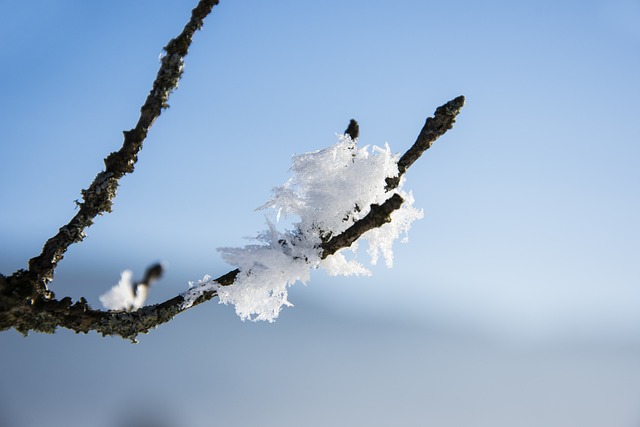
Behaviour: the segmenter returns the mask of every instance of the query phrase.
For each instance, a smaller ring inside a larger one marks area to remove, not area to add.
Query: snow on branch
[[[144,306],[149,293],[149,289],[162,275],[164,269],[161,264],[156,264],[148,268],[143,279],[135,283],[132,282],[132,270],[124,270],[121,274],[120,281],[107,292],[99,298],[104,307],[110,310],[119,310],[134,311]]]
[[[19,271],[8,277],[0,277],[0,330],[4,330],[12,327],[25,334],[30,330],[52,333],[58,326],[85,333],[92,330],[105,335],[115,335],[135,341],[137,336],[173,319],[176,315],[195,306],[212,299],[243,276],[248,278],[251,267],[259,264],[251,264],[249,271],[238,268],[215,279],[208,276],[194,284],[188,291],[160,304],[143,307],[136,311],[104,311],[92,309],[83,298],[74,304],[69,297],[58,300],[40,298],[33,304],[13,304],[7,295],[25,297],[23,283],[28,279],[27,272]],[[314,226],[313,221],[302,221],[298,224],[311,225],[312,234],[303,237],[292,233],[281,233],[270,227],[269,234],[262,234],[270,246],[277,245],[279,253],[295,254],[317,264],[319,258],[323,268],[340,273],[362,274],[365,270],[358,270],[355,264],[334,256],[342,249],[351,247],[358,238],[387,224],[404,230],[412,215],[394,223],[393,213],[399,210],[405,201],[398,191],[381,204],[372,203],[368,208],[368,213],[355,209],[348,213],[359,216],[343,216],[351,223],[341,232],[335,233],[343,228],[342,224],[334,230]],[[459,97],[436,109],[435,116],[427,120],[415,144],[401,157],[400,161],[411,152],[416,152],[416,145],[428,143],[425,149],[430,147],[434,140],[453,126],[457,115],[464,104],[464,97]],[[286,304],[286,294],[277,290],[269,295],[274,298],[261,304],[252,303],[240,308],[239,313],[246,318],[266,320],[274,318],[280,308],[276,304]],[[278,280],[284,279],[285,286],[293,280],[306,279],[306,273],[296,267],[289,270],[286,277],[280,276]],[[375,234],[366,236],[384,254],[388,246],[377,244]],[[308,246],[300,246],[300,242],[316,241],[320,240],[319,246],[313,250]],[[285,206],[296,206],[296,198],[287,195]],[[244,263],[247,258],[231,250],[230,260],[236,257]],[[346,134],[338,143],[349,149],[349,139]],[[398,234],[395,230],[383,232],[382,241],[389,242],[385,235]],[[396,176],[398,184],[412,161]],[[295,179],[279,189],[291,187],[296,183]],[[263,261],[268,265],[272,262],[270,257],[264,257]],[[232,303],[233,291],[225,296]],[[425,139],[421,135],[437,135],[431,139]],[[300,247],[287,249],[293,242]],[[325,227],[334,219],[328,218]],[[323,212],[318,218],[327,218]],[[342,153],[335,151],[337,158]],[[389,187],[388,177],[385,186]],[[326,150],[320,156],[328,154]],[[377,256],[374,249],[373,257]]]
[[[222,248],[223,257],[238,268],[215,279],[208,276],[191,285],[188,291],[160,304],[142,306],[151,283],[163,273],[160,265],[152,266],[141,282],[131,283],[131,272],[124,272],[119,283],[102,297],[102,301],[109,310],[93,310],[84,298],[74,302],[69,296],[58,300],[48,288],[55,268],[70,245],[81,241],[96,216],[110,211],[120,178],[133,170],[147,133],[167,104],[170,93],[177,87],[192,38],[219,0],[200,0],[180,35],[167,44],[160,68],[135,127],[125,132],[122,148],[105,158],[105,168],[82,193],[83,199],[75,216],[46,242],[40,255],[31,259],[28,271],[20,270],[7,277],[0,274],[0,331],[12,328],[26,335],[29,331],[53,333],[58,326],[80,333],[95,331],[104,335],[115,335],[135,341],[137,336],[173,319],[177,314],[220,295],[220,302],[235,304],[237,313],[243,318],[257,320],[273,320],[287,302],[287,287],[297,281],[307,282],[311,268],[323,267],[331,274],[367,274],[366,268],[353,259],[349,260],[344,256],[345,249],[355,251],[360,237],[369,241],[369,253],[374,263],[381,254],[389,267],[392,262],[391,243],[423,214],[413,207],[413,197],[402,189],[404,173],[439,137],[452,127],[464,103],[464,96],[457,97],[437,109],[434,116],[427,119],[414,145],[402,157],[392,156],[389,147],[357,147],[359,129],[354,119],[335,145],[324,150],[293,157],[292,180],[275,189],[274,196],[264,207],[276,209],[276,219],[256,238],[259,243],[241,248]],[[284,215],[295,216],[294,230],[277,230],[277,218]]]
[[[383,254],[389,267],[392,263],[391,243],[403,232],[407,232],[412,221],[422,217],[422,212],[412,207],[412,197],[401,190],[401,184],[394,190],[386,191],[386,179],[398,176],[397,156],[392,154],[388,145],[383,148],[366,146],[359,148],[349,134],[340,135],[336,144],[326,149],[293,157],[291,169],[293,177],[282,186],[274,189],[274,196],[262,207],[276,210],[276,222],[282,217],[292,216],[298,218],[293,230],[278,231],[275,223],[268,221],[268,229],[256,237],[258,244],[248,245],[243,248],[220,248],[224,259],[241,270],[233,285],[218,288],[219,302],[234,305],[239,316],[243,319],[274,321],[283,306],[291,306],[287,298],[287,287],[298,281],[305,283],[310,279],[310,270],[323,266],[331,275],[361,275],[370,273],[363,265],[354,260],[348,261],[343,252],[348,248],[356,251],[355,239],[342,241],[343,249],[325,255],[322,244],[343,233],[393,196],[395,201],[392,223],[402,225],[397,227],[386,224],[368,232],[361,231],[360,237],[368,240],[369,234],[374,236],[369,242],[372,261],[376,261],[379,253]]]
[[[239,272],[232,285],[222,286],[217,290],[221,303],[234,304],[237,314],[243,319],[274,321],[283,307],[292,305],[287,299],[287,287],[298,281],[305,283],[310,279],[310,269],[324,267],[330,275],[366,275],[371,273],[356,260],[347,260],[344,254],[345,248],[357,252],[357,239],[362,238],[368,241],[371,262],[375,264],[381,253],[389,268],[393,261],[392,244],[402,233],[406,235],[412,222],[423,217],[423,212],[413,207],[413,195],[402,190],[404,172],[432,145],[435,140],[453,126],[455,118],[464,104],[464,97],[458,97],[437,109],[433,118],[428,118],[414,145],[400,158],[391,154],[389,147],[358,148],[356,140],[359,129],[354,119],[335,145],[320,151],[294,156],[291,169],[293,176],[285,185],[274,189],[274,196],[263,208],[270,207],[277,211],[276,220],[288,215],[299,217],[294,229],[281,232],[269,221],[268,229],[257,237],[258,245],[249,245],[242,248],[221,248],[225,261],[238,267]]]

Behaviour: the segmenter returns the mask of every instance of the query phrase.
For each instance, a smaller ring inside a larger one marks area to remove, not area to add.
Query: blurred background
[[[241,245],[265,227],[264,212],[254,212],[287,177],[291,155],[330,146],[353,117],[361,123],[361,144],[389,144],[394,152],[405,152],[434,108],[463,93],[468,101],[455,126],[405,175],[425,218],[413,225],[408,244],[396,244],[394,269],[374,265],[372,278],[334,278],[316,271],[309,285],[291,287],[290,302],[274,324],[241,322],[232,308],[209,301],[132,343],[120,339],[60,330],[54,335],[31,334],[27,339],[12,330],[0,333],[0,426],[188,427],[261,425],[266,426],[578,426],[637,427],[640,423],[640,139],[640,54],[640,2],[636,0],[435,2],[431,1],[221,1],[195,38],[180,86],[147,138],[134,174],[122,178],[113,213],[99,217],[83,243],[70,247],[51,285],[57,296],[85,297],[94,307],[127,267],[139,278],[150,263],[163,260],[168,267],[165,277],[152,290],[149,303],[161,302],[187,289],[188,282],[229,272],[215,248]],[[0,72],[0,272],[7,275],[23,267],[74,213],[75,201],[103,166],[102,158],[122,144],[122,131],[133,127],[158,69],[162,47],[181,30],[196,2],[160,0],[68,2],[0,2],[0,35],[4,41]]]

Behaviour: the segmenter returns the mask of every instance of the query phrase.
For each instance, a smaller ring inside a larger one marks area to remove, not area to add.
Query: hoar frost
[[[322,260],[320,244],[341,233],[368,214],[372,204],[381,204],[397,192],[405,199],[401,208],[391,213],[391,222],[364,234],[361,238],[368,241],[371,261],[374,265],[381,254],[384,258],[387,266],[392,267],[392,244],[402,233],[406,233],[414,220],[422,218],[423,212],[412,206],[414,200],[411,194],[402,191],[403,179],[396,190],[385,191],[385,178],[398,176],[397,155],[393,155],[387,145],[383,148],[366,146],[361,148],[347,135],[340,135],[337,143],[325,150],[293,156],[291,171],[294,175],[282,186],[274,189],[274,196],[259,209],[273,208],[276,213],[276,223],[283,217],[292,216],[300,219],[294,225],[294,230],[279,231],[271,221],[267,220],[268,229],[258,235],[256,239],[258,243],[240,248],[224,248],[218,249],[227,262],[238,267],[240,272],[231,286],[219,286],[218,293],[221,303],[234,305],[237,313],[242,319],[274,321],[284,305],[291,306],[287,298],[287,287],[298,281],[305,283],[309,281],[311,269],[321,266],[331,275],[369,275],[369,270],[355,260],[345,257],[346,249],[356,252],[357,243]],[[200,288],[192,284],[189,301],[193,301]],[[206,277],[201,283],[209,288],[212,281]]]
[[[124,270],[121,274],[119,282],[99,298],[104,307],[110,310],[122,310],[133,311],[137,310],[143,306],[148,296],[148,285],[144,284],[134,284],[132,281],[132,270]]]
[[[189,282],[189,291],[183,294],[182,295],[184,299],[182,306],[183,309],[190,308],[198,298],[208,291],[216,291],[219,286],[213,279],[210,275],[205,275],[203,279],[199,280],[196,282]]]

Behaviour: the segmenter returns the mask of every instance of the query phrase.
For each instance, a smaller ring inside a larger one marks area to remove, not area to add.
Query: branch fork
[[[143,307],[136,311],[105,311],[92,309],[84,298],[74,303],[69,296],[57,300],[48,287],[53,278],[54,271],[69,246],[84,240],[86,228],[92,225],[96,216],[110,211],[121,176],[133,172],[138,154],[149,130],[167,104],[170,94],[177,86],[182,74],[185,59],[195,31],[202,27],[205,18],[217,4],[218,0],[200,0],[181,33],[167,44],[160,68],[134,128],[124,132],[123,147],[104,158],[105,170],[99,173],[89,187],[82,191],[83,202],[78,202],[79,209],[75,216],[45,243],[41,254],[31,259],[28,271],[20,270],[7,277],[0,275],[0,331],[12,328],[26,335],[30,331],[53,333],[58,326],[78,332],[86,333],[92,330],[105,335],[115,335],[135,341],[136,336],[169,321],[183,311],[212,299],[217,295],[215,288],[202,289],[195,298],[187,292],[162,303]],[[398,187],[402,175],[436,140],[452,127],[465,101],[462,95],[437,108],[433,117],[427,119],[416,141],[398,161],[399,176],[386,179],[386,190],[390,191]],[[402,197],[396,193],[383,203],[371,205],[369,213],[346,230],[321,244],[321,258],[325,259],[343,248],[347,248],[366,232],[389,222],[391,213],[400,208],[403,202]],[[232,285],[241,270],[235,269],[213,280],[220,286]],[[345,132],[354,140],[359,136],[359,126],[355,120],[351,120]]]

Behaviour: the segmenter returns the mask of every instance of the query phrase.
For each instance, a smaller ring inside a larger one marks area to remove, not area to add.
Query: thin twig
[[[349,136],[354,142],[359,136],[359,125],[356,120],[352,119],[351,119],[347,128],[344,133],[345,135],[349,135]]]
[[[141,309],[146,316],[136,315],[135,321],[130,321],[126,313],[103,312],[91,309],[84,298],[73,304],[71,298],[55,299],[53,292],[48,290],[48,285],[53,279],[54,270],[70,245],[82,241],[85,236],[84,230],[92,224],[96,216],[110,211],[120,178],[126,174],[133,172],[137,157],[149,130],[167,104],[170,94],[177,86],[182,74],[185,57],[191,44],[194,33],[202,27],[204,21],[219,0],[200,0],[197,6],[192,10],[190,19],[178,36],[170,41],[164,49],[165,54],[150,93],[140,111],[140,116],[134,128],[124,132],[124,141],[121,149],[104,159],[105,170],[99,173],[89,187],[82,191],[83,202],[78,203],[79,210],[74,217],[46,242],[40,255],[29,260],[29,271],[20,270],[7,277],[0,275],[0,331],[13,328],[25,334],[29,331],[53,332],[58,325],[81,333],[93,330],[106,334],[131,338],[141,332],[162,322],[160,318],[152,316],[153,309]],[[161,307],[172,307],[171,299]]]
[[[425,124],[419,134],[416,141],[412,146],[400,159],[398,163],[399,174],[397,177],[387,178],[387,191],[396,188],[399,184],[401,177],[406,171],[426,150],[430,148],[435,141],[446,132],[453,127],[456,118],[465,103],[465,96],[459,96],[446,103],[436,109],[433,117],[427,118]]]
[[[33,293],[53,299],[53,295],[48,289],[48,285],[53,279],[53,274],[58,262],[63,259],[64,254],[70,245],[82,241],[85,236],[84,229],[92,225],[96,216],[111,211],[112,201],[115,197],[119,179],[126,174],[133,172],[137,157],[149,130],[167,104],[169,96],[177,86],[182,74],[184,61],[195,31],[202,27],[204,18],[210,13],[214,5],[218,4],[218,0],[202,0],[192,11],[191,17],[179,36],[171,40],[164,49],[166,54],[164,56],[152,88],[141,110],[139,120],[134,128],[124,132],[124,142],[119,151],[112,153],[104,160],[105,170],[98,174],[87,190],[82,190],[83,202],[78,203],[79,210],[69,223],[60,228],[57,234],[46,242],[40,255],[29,260],[29,276],[33,285]]]
[[[134,312],[93,310],[83,298],[73,304],[70,296],[57,301],[46,287],[53,278],[54,270],[69,246],[84,239],[84,228],[90,227],[96,216],[110,211],[120,177],[133,171],[140,150],[150,128],[167,104],[170,93],[175,89],[182,74],[183,63],[195,31],[201,28],[204,20],[219,0],[201,0],[180,35],[167,44],[161,66],[135,128],[124,132],[123,148],[105,158],[105,171],[98,174],[88,189],[82,191],[83,200],[75,217],[44,245],[42,253],[29,261],[29,271],[17,271],[10,277],[0,276],[0,331],[12,327],[25,334],[30,330],[52,333],[58,326],[84,333],[93,330],[104,335],[115,335],[134,340],[136,336],[171,320],[179,313],[213,298],[217,295],[215,290],[204,291],[196,300],[186,306],[184,295],[179,295],[162,303],[144,307]],[[416,142],[399,160],[399,176],[387,181],[387,191],[398,186],[401,177],[435,140],[453,126],[457,115],[464,104],[464,97],[460,96],[439,107],[433,117],[428,118]],[[390,221],[390,214],[401,206],[403,200],[399,194],[394,194],[381,205],[372,205],[368,214],[345,231],[321,245],[323,259],[350,245],[366,232]],[[233,284],[239,272],[237,269],[214,280],[224,286]],[[360,132],[356,120],[351,120],[345,133],[355,140]]]
[[[25,334],[30,330],[52,333],[59,326],[83,333],[93,330],[104,335],[115,335],[135,341],[136,336],[171,320],[178,314],[192,307],[210,300],[218,294],[212,289],[204,292],[194,301],[186,306],[184,295],[179,295],[162,303],[144,307],[134,312],[93,310],[83,298],[74,305],[69,297],[59,300],[40,298],[33,304],[22,304],[11,307],[7,307],[0,303],[0,330],[12,327]],[[339,235],[322,244],[322,260],[341,249],[348,247],[368,230],[379,227],[390,220],[389,215],[401,206],[403,201],[400,195],[394,194],[381,205],[372,205],[370,213]],[[434,117],[427,120],[416,142],[401,159],[406,159],[400,173],[403,174],[438,137],[451,128],[457,115],[464,104],[464,97],[458,97],[437,109]],[[20,282],[23,272],[19,272],[8,278],[0,277],[0,291],[15,288],[14,282]],[[217,283],[224,286],[233,284],[239,272],[237,269],[215,279]],[[350,135],[357,135],[357,124],[354,120],[347,128],[353,131]]]
[[[441,136],[448,130],[452,128],[456,118],[464,104],[465,100],[464,96],[460,96],[437,108],[433,117],[427,118],[425,124],[421,130],[416,141],[412,146],[400,159],[398,163],[399,174],[395,177],[386,179],[386,190],[390,191],[398,187],[401,177],[416,160]],[[367,231],[377,228],[390,221],[390,214],[401,207],[403,200],[401,196],[396,193],[381,205],[372,205],[370,213],[339,235],[335,236],[323,244],[323,259],[343,248],[348,247]],[[359,130],[354,120],[356,135]],[[351,122],[347,132],[352,126]]]

